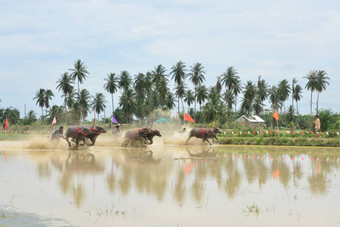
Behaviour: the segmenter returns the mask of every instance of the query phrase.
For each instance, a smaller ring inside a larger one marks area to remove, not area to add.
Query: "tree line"
[[[275,85],[269,85],[260,75],[255,82],[249,80],[243,85],[236,69],[231,66],[218,76],[215,86],[205,86],[206,73],[203,65],[199,62],[188,67],[184,62],[179,61],[168,70],[162,65],[155,66],[153,70],[132,76],[125,70],[118,73],[109,73],[103,80],[103,87],[111,96],[112,113],[119,122],[126,123],[131,123],[134,115],[138,119],[140,124],[145,123],[149,114],[156,110],[173,111],[177,105],[177,114],[181,117],[185,111],[192,115],[197,123],[208,123],[215,120],[224,125],[230,119],[234,120],[241,115],[264,114],[266,99],[270,104],[266,112],[277,110],[291,116],[293,120],[299,113],[298,104],[302,97],[303,88],[295,78],[290,82],[285,78]],[[54,96],[52,90],[41,88],[37,90],[33,99],[41,109],[41,119],[50,123],[54,117],[65,124],[77,124],[84,121],[93,108],[98,115],[104,112],[107,102],[103,93],[99,92],[92,96],[86,88],[80,87],[90,75],[84,62],[78,59],[72,68],[62,74],[56,82],[56,89],[62,93],[63,105],[50,106],[50,102]],[[308,80],[304,88],[311,91],[310,113],[313,113],[313,93],[317,92],[316,113],[319,113],[319,95],[327,88],[330,79],[324,70],[310,70],[304,78]],[[114,103],[114,97],[118,91],[122,91],[118,105]],[[31,110],[27,116],[32,120],[36,119],[35,113]],[[169,86],[171,80],[175,83],[174,90]],[[291,98],[291,103],[286,109],[286,101]],[[193,89],[187,88],[189,83],[193,85]],[[236,105],[240,99],[240,106]],[[184,103],[188,105],[186,110]]]

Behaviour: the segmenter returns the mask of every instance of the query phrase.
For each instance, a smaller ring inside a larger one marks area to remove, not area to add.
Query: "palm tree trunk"
[[[311,91],[311,98],[310,109],[310,113],[312,116],[312,89]]]
[[[114,108],[113,97],[113,93],[111,93],[112,103],[112,114],[110,122],[111,128],[111,130],[113,130],[112,127],[112,117],[114,114]]]
[[[179,96],[177,96],[178,98],[178,116],[179,114],[179,107],[180,109],[179,104]]]
[[[79,83],[79,78],[78,80],[78,100],[80,98],[80,94]],[[80,107],[80,123],[82,119],[82,110],[81,105],[79,105]]]
[[[297,116],[299,114],[298,109],[298,101],[296,101],[297,112]]]
[[[318,115],[318,106],[319,96],[320,92],[318,92],[316,104],[316,112]]]
[[[196,113],[197,115],[196,106],[196,100],[197,102],[196,95],[196,89],[197,89],[195,85],[195,97],[194,95],[195,99],[195,120],[196,118]]]

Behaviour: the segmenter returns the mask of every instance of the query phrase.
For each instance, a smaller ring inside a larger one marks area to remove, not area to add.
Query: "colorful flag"
[[[188,114],[184,113],[184,120],[187,121],[191,122],[195,122]]]
[[[52,126],[53,125],[57,123],[56,121],[56,117],[54,117],[52,122]]]
[[[277,120],[279,120],[279,116],[277,110],[275,110],[275,112],[272,116]]]
[[[112,118],[112,122],[116,124],[118,124],[118,122],[114,117],[113,115]]]
[[[5,127],[4,129],[6,130],[9,126],[8,118],[6,116]]]

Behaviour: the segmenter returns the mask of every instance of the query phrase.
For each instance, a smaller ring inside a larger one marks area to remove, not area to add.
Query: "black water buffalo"
[[[148,144],[149,142],[148,134],[149,135],[151,135],[152,131],[148,128],[143,128],[139,129],[135,129],[127,131],[124,137],[123,145],[127,145],[130,142],[141,142],[144,144]]]
[[[188,142],[188,139],[189,141],[191,137],[202,138],[204,143],[204,141],[206,141],[211,145],[210,141],[208,139],[212,138],[212,140],[216,139],[218,143],[218,140],[216,136],[216,134],[217,133],[221,131],[220,130],[216,128],[212,129],[206,129],[194,128],[189,132],[189,136],[186,142]],[[217,132],[215,133],[214,131],[216,131]]]
[[[70,126],[67,130],[65,134],[65,138],[68,143],[69,147],[71,147],[71,144],[68,139],[71,138],[72,138],[72,141],[76,143],[76,148],[78,148],[79,142],[79,141],[83,141],[84,143],[80,145],[82,146],[85,145],[85,141],[86,136],[88,136],[91,132],[88,128],[76,126]]]
[[[79,128],[85,128],[89,130],[90,130],[90,134],[89,134],[85,137],[91,140],[92,144],[88,144],[86,145],[91,146],[95,145],[96,140],[99,135],[103,133],[104,133],[108,132],[103,128],[99,126],[82,126]]]
[[[153,145],[153,137],[156,136],[161,137],[160,131],[156,129],[150,131],[152,132],[147,134],[147,138],[149,141],[150,146],[152,143]]]
[[[104,128],[97,126],[71,126],[67,129],[66,133],[65,138],[69,145],[69,147],[71,147],[71,143],[69,142],[68,138],[72,138],[72,141],[76,143],[76,148],[78,148],[79,142],[80,141],[84,141],[82,142],[84,143],[79,145],[84,146],[86,143],[86,139],[88,139],[92,142],[91,143],[86,145],[91,146],[95,145],[96,140],[98,136],[102,133],[106,133],[106,131]]]

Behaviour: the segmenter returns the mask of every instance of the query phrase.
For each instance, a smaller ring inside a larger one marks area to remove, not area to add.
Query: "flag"
[[[277,110],[275,110],[275,112],[272,116],[277,120],[279,120],[279,116]]]
[[[195,122],[188,114],[184,113],[184,120],[187,121],[191,122]]]
[[[114,117],[113,115],[112,118],[112,122],[116,124],[118,124],[118,122]]]
[[[57,123],[56,121],[56,117],[54,117],[52,122],[52,126],[53,125]]]
[[[5,126],[4,130],[5,128],[5,130],[9,127],[8,118],[6,117]]]

